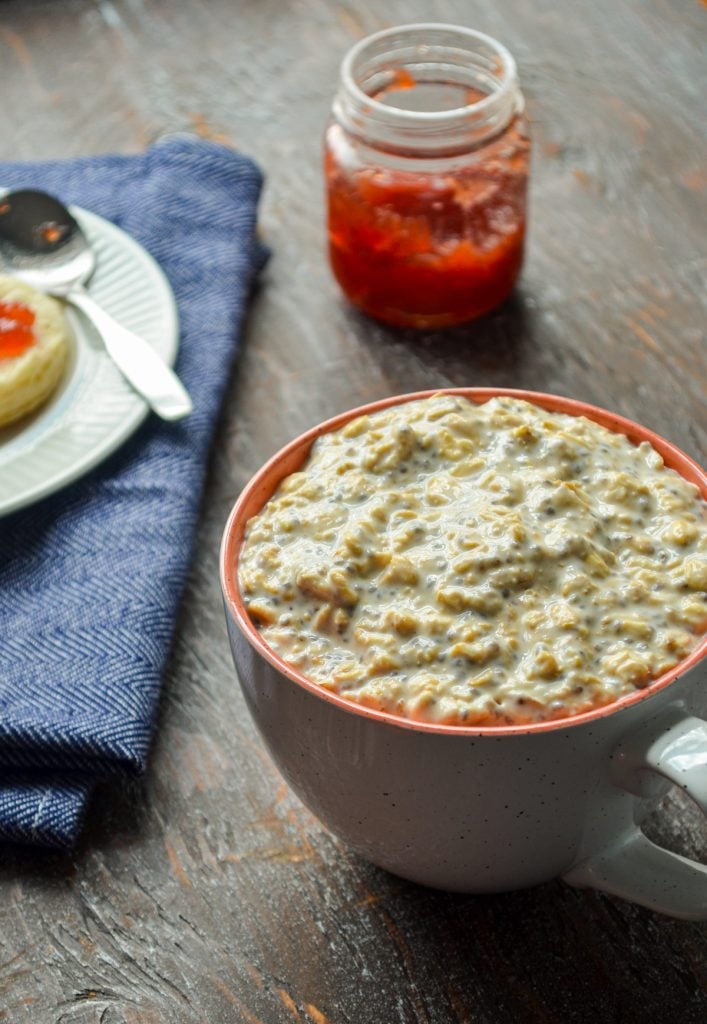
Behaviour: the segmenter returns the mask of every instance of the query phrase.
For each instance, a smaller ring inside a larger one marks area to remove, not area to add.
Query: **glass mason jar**
[[[440,24],[414,24],[382,31],[359,42],[345,57],[331,119],[325,132],[325,172],[327,189],[329,250],[333,272],[348,299],[366,314],[393,325],[435,329],[468,321],[496,307],[512,291],[523,261],[528,170],[530,144],[514,60],[508,50],[490,37],[466,28]]]

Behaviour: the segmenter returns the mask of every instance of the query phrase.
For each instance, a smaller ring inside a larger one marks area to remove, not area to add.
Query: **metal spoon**
[[[83,287],[95,269],[96,256],[77,222],[63,204],[47,193],[35,190],[21,190],[0,195],[0,258],[6,271],[40,290],[65,299],[81,311],[99,331],[109,355],[135,390],[144,397],[154,411],[165,420],[177,420],[189,414],[193,407],[190,397],[176,375],[163,361],[149,343],[121,325],[99,306]]]

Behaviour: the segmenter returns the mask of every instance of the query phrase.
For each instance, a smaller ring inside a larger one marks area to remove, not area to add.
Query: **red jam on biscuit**
[[[35,314],[29,307],[17,302],[0,302],[0,360],[20,356],[37,341],[34,331]]]

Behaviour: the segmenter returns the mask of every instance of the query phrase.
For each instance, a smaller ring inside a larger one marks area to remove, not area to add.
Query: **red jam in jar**
[[[34,333],[35,314],[30,308],[19,302],[0,302],[0,360],[20,356],[37,340]]]
[[[494,308],[510,294],[522,266],[525,235],[529,140],[512,56],[494,40],[470,30],[442,25],[417,25],[388,30],[362,41],[344,58],[340,88],[324,141],[330,261],[336,278],[349,300],[366,314],[393,325],[435,329],[466,322]]]

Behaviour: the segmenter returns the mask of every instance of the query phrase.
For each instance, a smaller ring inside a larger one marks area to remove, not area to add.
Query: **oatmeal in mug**
[[[707,520],[698,489],[671,469],[647,441],[637,445],[591,420],[546,410],[516,397],[495,397],[480,405],[456,395],[442,394],[374,411],[318,438],[303,469],[288,476],[248,526],[239,562],[239,583],[248,612],[267,644],[287,662],[320,686],[358,703],[414,719],[453,724],[487,726],[530,723],[573,716],[611,703],[657,678],[690,654],[707,624]]]

